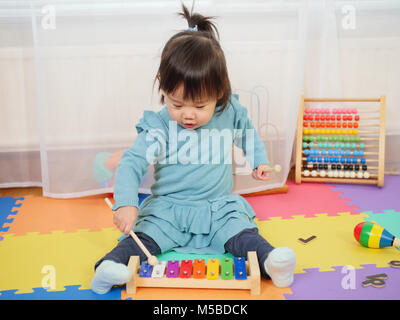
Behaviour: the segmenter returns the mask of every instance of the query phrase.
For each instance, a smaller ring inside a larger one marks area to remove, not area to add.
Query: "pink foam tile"
[[[357,206],[351,206],[347,203],[350,199],[344,199],[339,197],[338,193],[333,191],[330,187],[322,183],[308,183],[296,184],[292,181],[287,181],[288,189],[287,193],[245,197],[256,213],[258,220],[268,220],[269,217],[281,217],[284,219],[290,219],[294,215],[304,215],[307,217],[312,217],[316,214],[324,214],[336,216],[339,212],[349,212],[352,214],[359,214]]]

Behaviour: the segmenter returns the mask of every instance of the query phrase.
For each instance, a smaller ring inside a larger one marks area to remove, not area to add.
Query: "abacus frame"
[[[209,279],[205,278],[201,279],[192,278],[169,278],[164,275],[162,278],[143,277],[139,277],[140,269],[140,261],[139,256],[131,256],[127,267],[132,271],[132,279],[126,284],[127,294],[135,294],[138,287],[157,287],[180,288],[191,288],[224,289],[249,289],[251,295],[260,295],[260,272],[257,255],[255,251],[250,251],[248,255],[246,263],[247,279],[240,280],[232,279],[229,280],[225,279]]]
[[[295,182],[298,184],[302,182],[323,182],[344,183],[367,184],[375,184],[382,188],[384,184],[385,138],[386,110],[386,96],[383,95],[378,98],[309,98],[301,97],[299,113],[298,114],[297,130],[296,151],[295,176]],[[378,148],[378,155],[377,178],[360,179],[342,178],[320,177],[302,177],[303,150],[302,146],[303,136],[303,118],[305,110],[305,102],[361,102],[359,103],[367,102],[379,102],[380,105],[379,109],[367,109],[367,112],[374,112],[379,113],[379,133],[377,150]]]

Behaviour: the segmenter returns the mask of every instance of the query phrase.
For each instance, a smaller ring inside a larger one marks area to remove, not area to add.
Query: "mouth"
[[[185,124],[183,125],[187,128],[191,128],[195,127],[195,124]]]

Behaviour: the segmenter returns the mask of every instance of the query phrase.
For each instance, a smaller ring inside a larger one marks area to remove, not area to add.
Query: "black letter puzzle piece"
[[[400,268],[400,261],[398,260],[392,260],[394,261],[390,261],[388,264],[392,267],[396,268]]]
[[[385,281],[383,281],[387,279],[387,274],[376,274],[378,275],[373,275],[365,277],[368,279],[366,281],[362,282],[362,286],[365,287],[372,285],[373,287],[380,288],[384,286],[385,286]]]

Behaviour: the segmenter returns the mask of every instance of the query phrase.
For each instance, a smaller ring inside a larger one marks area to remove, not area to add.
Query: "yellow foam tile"
[[[293,215],[292,218],[293,219],[295,220],[300,219],[304,219],[305,217],[305,215]]]
[[[277,219],[261,221],[256,221],[261,235],[275,247],[290,247],[295,251],[297,258],[295,273],[303,273],[304,269],[313,268],[320,268],[320,271],[333,271],[333,266],[351,265],[358,269],[363,264],[375,264],[379,267],[385,267],[389,261],[398,259],[398,251],[393,248],[373,249],[361,246],[355,239],[353,234],[354,228],[358,223],[363,222],[363,215],[351,215],[344,212],[337,216],[318,215],[311,218],[302,218],[298,216],[294,219]],[[306,244],[300,243],[299,238],[307,239],[313,235],[317,238]]]
[[[340,213],[336,213],[340,216],[349,216],[353,214],[350,212],[338,212]]]
[[[324,217],[329,215],[326,213],[320,213],[318,214],[314,214],[315,217]]]
[[[283,220],[282,217],[268,217],[268,220],[271,221],[279,221]],[[255,218],[256,223],[257,221],[261,221],[257,218]]]
[[[94,264],[116,245],[120,231],[110,228],[95,232],[82,230],[72,233],[65,233],[61,231],[55,231],[50,234],[29,233],[23,236],[4,235],[4,239],[0,243],[0,291],[18,289],[18,293],[30,293],[34,287],[41,287],[49,275],[48,271],[43,273],[43,270],[54,270],[51,275],[54,279],[55,287],[51,290],[64,291],[64,286],[82,284],[81,289],[89,289],[91,280],[94,274]]]

